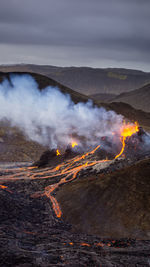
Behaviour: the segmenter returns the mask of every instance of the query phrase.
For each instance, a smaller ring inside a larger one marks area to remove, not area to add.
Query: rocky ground
[[[64,222],[61,218],[57,218],[52,208],[51,201],[45,196],[41,195],[41,193],[47,185],[54,184],[61,178],[55,177],[47,179],[46,176],[40,174],[38,169],[33,170],[28,167],[12,165],[9,167],[8,165],[0,169],[1,188],[0,186],[0,266],[26,266],[24,267],[33,266],[150,266],[150,241],[130,239],[126,238],[122,239],[107,239],[96,236],[72,232],[72,226]],[[37,179],[28,179],[30,172],[36,174]]]

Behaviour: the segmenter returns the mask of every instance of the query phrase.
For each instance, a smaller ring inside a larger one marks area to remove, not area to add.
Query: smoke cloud
[[[0,120],[9,120],[12,126],[16,126],[20,128],[27,137],[44,145],[48,145],[50,148],[65,147],[70,143],[72,139],[80,140],[80,146],[92,146],[100,143],[100,138],[103,136],[107,136],[113,139],[113,132],[119,131],[120,127],[123,122],[123,117],[112,111],[107,111],[103,108],[95,107],[92,102],[74,104],[68,94],[63,94],[58,88],[49,86],[41,91],[38,89],[38,85],[34,79],[29,75],[11,75],[9,82],[6,78],[0,85]]]

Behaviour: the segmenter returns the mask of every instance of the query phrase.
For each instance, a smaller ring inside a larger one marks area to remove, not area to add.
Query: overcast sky
[[[0,64],[15,63],[26,63],[45,64],[61,66],[81,66],[104,67],[123,67],[139,69],[150,71],[150,0],[0,0]]]

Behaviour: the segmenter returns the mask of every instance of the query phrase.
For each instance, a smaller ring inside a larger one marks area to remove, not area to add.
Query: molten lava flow
[[[100,146],[97,146],[96,148],[91,151],[79,156],[72,159],[66,161],[53,168],[45,168],[44,170],[40,170],[36,168],[28,167],[21,168],[15,169],[15,171],[11,170],[11,175],[10,173],[10,169],[5,170],[5,177],[0,179],[3,180],[7,181],[9,180],[13,181],[25,179],[25,180],[29,179],[32,180],[37,179],[35,180],[42,179],[48,179],[56,177],[59,178],[60,176],[60,181],[54,184],[50,185],[46,187],[45,188],[44,192],[38,192],[35,194],[33,194],[33,197],[37,197],[46,195],[51,201],[53,209],[57,217],[60,218],[62,214],[60,207],[56,199],[53,195],[53,192],[61,185],[70,182],[75,179],[76,179],[77,175],[81,170],[91,166],[93,166],[98,163],[106,161],[107,160],[96,161],[91,159],[89,157],[87,162],[86,158],[89,156],[95,153],[96,151]],[[0,188],[4,188],[6,186],[1,186]],[[7,190],[6,187],[5,190]]]
[[[62,217],[62,212],[58,202],[53,193],[59,186],[72,181],[77,178],[78,173],[82,170],[95,165],[99,163],[105,162],[110,160],[93,160],[92,155],[101,147],[99,145],[91,151],[90,151],[82,155],[79,155],[72,159],[67,160],[53,168],[49,167],[45,168],[46,169],[41,170],[36,167],[27,167],[12,169],[8,169],[4,170],[4,177],[0,178],[2,180],[8,181],[9,180],[14,181],[24,179],[29,180],[48,179],[56,177],[58,181],[45,187],[44,192],[38,192],[34,194],[34,197],[47,196],[51,201],[53,210],[58,218]],[[137,123],[133,124],[125,124],[121,127],[120,132],[120,138],[122,143],[122,147],[120,153],[114,158],[118,158],[124,151],[126,138],[127,138],[139,131]],[[8,191],[7,186],[0,185],[0,189],[4,189]],[[58,149],[56,151],[56,155],[58,156],[62,155]],[[75,143],[77,142],[72,142],[72,148],[79,144]],[[102,246],[101,244],[98,246]]]
[[[94,165],[98,163],[103,162],[103,160],[100,161],[86,162],[83,164],[76,166],[77,162],[78,162],[83,159],[89,155],[96,153],[94,152],[101,146],[97,146],[95,149],[83,155],[71,160],[71,162],[67,162],[69,163],[65,164],[66,163],[59,165],[59,171],[61,167],[62,168],[64,169],[59,173],[55,175],[58,176],[61,174],[61,176],[63,176],[65,175],[58,183],[48,186],[45,188],[45,192],[44,194],[51,200],[53,209],[57,217],[60,218],[62,214],[60,207],[56,199],[52,194],[60,185],[67,183],[73,180],[77,177],[77,175],[81,170]],[[51,176],[54,177],[54,175]],[[105,159],[104,161],[106,161]],[[56,168],[55,169],[56,171]]]
[[[115,159],[122,155],[124,151],[125,147],[125,142],[128,137],[132,137],[131,136],[139,131],[139,127],[136,121],[134,124],[124,124],[120,131],[121,138],[120,138],[122,143],[122,147],[120,153],[117,155],[116,155]]]
[[[83,246],[90,247],[91,245],[87,243],[82,243],[79,245]]]
[[[121,150],[119,154],[115,156],[115,160],[116,159],[122,155],[124,151],[125,147],[125,143],[126,137],[122,136],[124,137],[121,137],[122,146]]]
[[[11,193],[13,192],[9,190],[7,186],[3,185],[0,185],[0,189],[2,189],[8,191],[10,193]]]
[[[7,187],[8,186],[0,185],[0,189],[6,189]]]
[[[62,155],[61,154],[58,149],[56,151],[56,155],[58,156]]]
[[[73,162],[74,163],[81,160],[86,158],[86,157],[95,153],[97,149],[98,150],[100,147],[100,145],[98,145],[95,149],[89,152],[87,152],[87,153],[80,156],[74,159]]]

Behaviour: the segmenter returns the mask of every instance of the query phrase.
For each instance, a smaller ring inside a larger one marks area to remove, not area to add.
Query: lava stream
[[[119,154],[115,156],[115,159],[119,157],[123,154],[125,147],[125,142],[127,138],[131,137],[131,136],[139,131],[139,127],[137,122],[133,123],[135,124],[127,124],[127,125],[125,124],[121,127],[120,132],[121,136],[120,140],[121,139],[122,146],[121,150]]]
[[[40,196],[44,195],[48,197],[51,201],[53,209],[57,217],[60,218],[62,214],[60,207],[56,199],[53,195],[53,192],[61,185],[73,181],[81,170],[95,165],[99,163],[105,162],[110,160],[103,160],[93,161],[89,156],[94,154],[100,147],[99,144],[96,148],[91,151],[64,162],[60,164],[53,168],[46,168],[42,171],[36,168],[38,167],[33,167],[11,168],[3,170],[4,174],[0,180],[5,181],[13,181],[25,179],[28,180],[48,179],[56,177],[60,177],[60,181],[46,187],[45,188],[44,192],[42,192],[35,194],[34,193],[35,197],[40,195]],[[125,143],[126,139],[130,137],[134,134],[138,132],[139,130],[137,123],[133,124],[123,125],[120,131],[120,137],[122,145],[121,150],[119,154],[115,156],[115,159],[119,157],[123,154],[125,147]],[[8,190],[6,186],[0,184],[0,189]],[[56,155],[61,156],[59,151],[57,148]],[[76,146],[76,143],[72,145]]]

